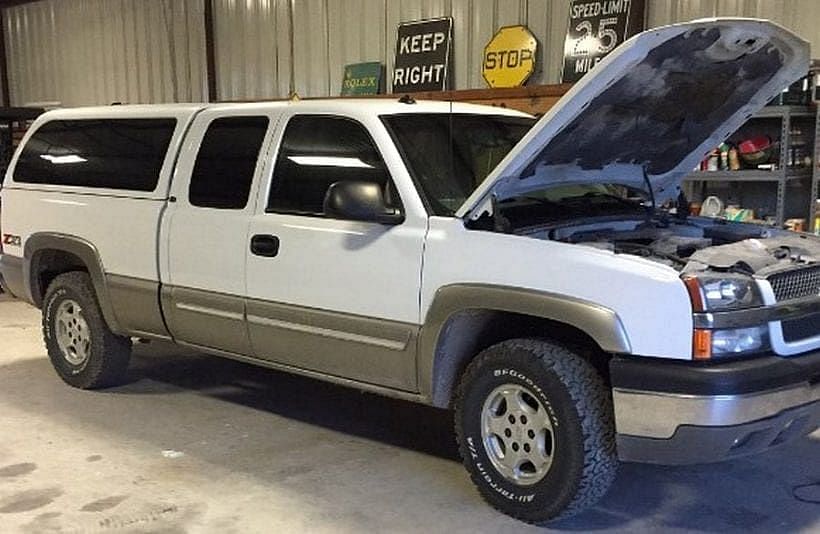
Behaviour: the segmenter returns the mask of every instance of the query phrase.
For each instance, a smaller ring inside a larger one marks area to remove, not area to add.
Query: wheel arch
[[[44,297],[49,284],[56,276],[67,272],[80,270],[88,272],[93,284],[94,290],[104,318],[111,330],[116,333],[121,333],[108,292],[103,264],[97,248],[90,242],[77,236],[55,233],[35,233],[26,240],[24,250],[23,284],[25,289],[29,292],[29,301],[38,308],[42,306]]]
[[[442,287],[437,292],[419,336],[419,380],[420,392],[433,406],[449,407],[460,376],[467,365],[481,350],[497,342],[516,337],[548,337],[587,347],[600,354],[631,353],[631,347],[624,327],[618,315],[611,309],[573,297],[526,289],[492,285],[472,284],[459,284]]]

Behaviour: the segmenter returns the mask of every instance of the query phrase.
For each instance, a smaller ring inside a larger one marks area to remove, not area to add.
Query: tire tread
[[[50,357],[60,377],[71,386],[83,389],[99,389],[121,384],[126,374],[131,354],[131,339],[113,333],[104,320],[89,274],[83,271],[72,271],[56,276],[49,285],[43,300],[43,338]],[[68,376],[59,369],[54,360],[62,357],[54,341],[48,338],[48,316],[46,311],[55,293],[61,288],[67,288],[77,293],[83,303],[85,317],[92,331],[92,337],[96,337],[92,350],[100,348],[91,356],[86,368],[80,374]]]
[[[525,353],[545,370],[552,370],[566,388],[574,403],[582,426],[584,457],[584,463],[579,482],[572,498],[556,515],[545,518],[538,518],[512,510],[502,509],[491,499],[492,491],[483,484],[481,478],[470,468],[460,424],[456,424],[458,445],[472,479],[485,501],[501,512],[530,524],[542,526],[546,523],[568,518],[596,504],[607,492],[616,478],[619,464],[615,447],[614,422],[611,394],[602,377],[589,362],[565,346],[544,340],[523,338],[503,341],[483,351],[472,360],[465,370],[455,396],[456,421],[462,420],[466,387],[501,353]]]

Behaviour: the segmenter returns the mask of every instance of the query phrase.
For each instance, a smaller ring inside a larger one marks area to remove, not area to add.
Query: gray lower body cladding
[[[167,329],[160,304],[159,293],[160,284],[155,281],[117,275],[107,274],[105,278],[113,312],[122,330],[136,337],[148,337],[164,339],[170,339],[170,335]]]
[[[8,291],[11,295],[20,298],[24,298],[25,294],[23,263],[23,259],[5,254],[0,255],[0,282],[4,290]]]
[[[168,328],[176,341],[268,362],[273,362],[324,374],[405,391],[417,391],[416,370],[416,340],[420,329],[417,325],[252,299],[189,288],[163,286],[161,297]]]
[[[249,299],[247,303],[247,322],[251,343],[257,356],[265,359],[405,391],[417,391],[416,366],[416,342],[420,326],[392,321]]]

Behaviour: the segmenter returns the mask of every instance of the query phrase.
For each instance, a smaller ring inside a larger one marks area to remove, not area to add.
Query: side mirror
[[[351,220],[377,222],[383,224],[394,225],[404,222],[404,216],[399,210],[387,207],[381,186],[374,182],[362,181],[343,181],[334,183],[330,186],[324,198],[323,209],[326,215],[336,218]]]

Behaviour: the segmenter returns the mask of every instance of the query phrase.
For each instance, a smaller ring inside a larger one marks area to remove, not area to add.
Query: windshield
[[[452,216],[469,196],[535,123],[535,119],[499,115],[425,113],[388,115],[381,117],[401,153],[408,170],[420,189],[431,212],[435,215]]]

